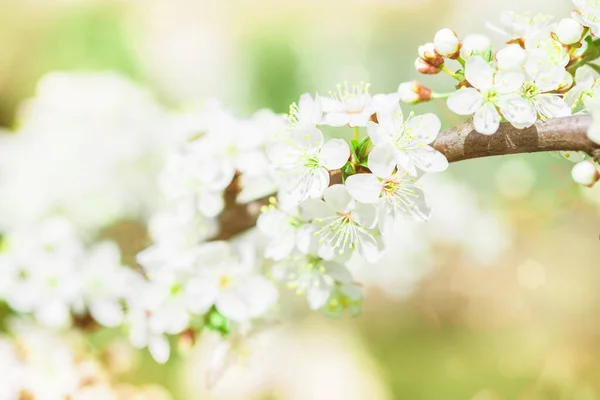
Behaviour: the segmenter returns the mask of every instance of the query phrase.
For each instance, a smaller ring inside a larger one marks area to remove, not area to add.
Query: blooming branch
[[[444,155],[450,163],[466,160],[494,156],[528,153],[560,151],[584,152],[597,161],[600,159],[600,145],[590,140],[587,133],[592,121],[591,115],[576,115],[572,116],[550,119],[544,122],[539,121],[530,128],[522,129],[514,128],[509,122],[501,123],[497,132],[492,136],[478,134],[474,129],[472,121],[468,120],[464,123],[440,133],[432,146]],[[227,240],[253,227],[260,212],[260,208],[269,203],[270,195],[246,204],[229,203],[221,215],[220,229],[214,240]]]

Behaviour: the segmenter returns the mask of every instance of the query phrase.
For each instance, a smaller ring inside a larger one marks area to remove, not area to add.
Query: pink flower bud
[[[407,82],[401,83],[398,89],[398,93],[400,94],[400,99],[401,101],[409,104],[422,102],[431,100],[432,93],[430,89],[416,81]]]
[[[438,67],[444,63],[444,58],[437,53],[434,48],[434,43],[426,43],[425,45],[419,46],[418,51],[419,56],[424,60],[435,67]]]
[[[415,66],[418,72],[419,72],[423,74],[436,74],[440,72],[440,69],[432,65],[423,59],[419,57],[418,57],[415,62]]]
[[[594,162],[589,160],[585,160],[575,164],[571,172],[572,177],[574,181],[580,184],[588,187],[592,187],[600,178],[600,174]]]

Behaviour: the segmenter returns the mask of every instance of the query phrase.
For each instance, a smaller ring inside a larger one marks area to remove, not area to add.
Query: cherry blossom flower
[[[347,82],[343,85],[338,85],[337,92],[331,92],[329,97],[322,97],[321,100],[323,109],[325,115],[321,123],[325,125],[338,126],[350,125],[350,127],[365,126],[374,112],[371,96],[368,91],[370,85],[362,83],[349,88]]]
[[[439,172],[445,170],[448,165],[446,158],[439,152],[429,145],[434,141],[440,130],[441,124],[439,118],[433,114],[424,114],[416,117],[410,116],[405,121],[398,104],[395,103],[395,112],[377,114],[379,124],[371,122],[368,125],[368,132],[374,147],[369,155],[369,164],[387,162],[389,152],[394,154],[394,165],[412,175],[417,176],[417,168],[427,172]]]
[[[564,101],[574,109],[580,104],[584,105],[584,109],[591,109],[600,99],[600,76],[591,67],[584,65],[577,69],[575,75],[575,85],[564,95]]]
[[[564,74],[564,68],[560,67],[555,67],[548,69],[539,71],[535,76],[528,76],[519,90],[515,93],[507,94],[501,97],[498,104],[503,116],[515,127],[521,129],[530,127],[536,122],[539,113],[541,118],[552,118],[570,115],[571,113],[570,108],[559,94],[547,93],[554,91],[562,85]]]
[[[294,102],[290,108],[290,113],[289,117],[291,125],[296,128],[311,127],[315,127],[321,123],[323,111],[322,110],[321,97],[316,93],[314,100],[309,93],[305,93],[300,96],[300,99],[297,106]]]
[[[393,154],[389,153],[387,162],[380,164],[370,164],[370,168],[373,173],[367,174],[358,174],[347,177],[346,186],[351,196],[359,202],[378,205],[378,220],[382,232],[387,232],[387,225],[392,223],[398,216],[409,220],[424,221],[428,219],[430,210],[425,200],[425,196],[422,190],[415,182],[415,178],[405,173],[398,172],[394,173]]]
[[[572,11],[571,16],[574,20],[578,22],[582,25],[590,28],[591,32],[595,35],[599,33],[600,29],[600,2],[595,0],[573,0],[574,5],[578,8],[576,10]]]
[[[273,276],[279,281],[286,283],[288,287],[295,290],[297,294],[302,295],[306,294],[306,298],[310,308],[316,310],[323,308],[338,284],[348,284],[352,282],[352,277],[347,268],[343,265],[334,261],[324,260],[317,257],[300,254],[296,254],[289,257],[276,263],[273,268]]]
[[[350,155],[349,145],[343,139],[332,139],[325,143],[322,132],[316,128],[299,128],[292,131],[287,139],[270,144],[267,148],[267,153],[280,176],[282,189],[290,194],[299,203],[309,197],[321,197],[330,180],[329,170],[339,169],[346,163]]]
[[[375,262],[379,255],[379,245],[371,230],[377,225],[377,211],[375,205],[355,202],[344,185],[335,184],[327,188],[324,193],[324,200],[309,200],[302,204],[302,212],[304,217],[314,221],[316,229],[314,235],[318,238],[319,249],[318,253],[321,258],[329,259],[358,250],[359,255],[369,262]]]
[[[460,115],[474,115],[473,121],[476,132],[490,135],[498,130],[501,116],[496,109],[503,95],[517,91],[524,82],[524,73],[517,70],[501,71],[497,72],[481,57],[475,56],[468,59],[465,68],[465,77],[472,87],[460,89],[448,98],[447,105],[452,111]]]

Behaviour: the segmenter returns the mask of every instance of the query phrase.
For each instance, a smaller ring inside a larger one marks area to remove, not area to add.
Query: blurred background
[[[268,332],[258,341],[250,363],[230,369],[211,393],[205,390],[201,350],[211,339],[204,337],[196,347],[161,367],[144,353],[133,355],[117,377],[123,382],[163,386],[151,398],[194,399],[460,399],[483,400],[518,399],[600,399],[600,189],[581,189],[570,178],[571,162],[544,154],[474,160],[452,165],[447,173],[425,182],[433,203],[433,220],[425,226],[407,226],[398,230],[398,246],[379,265],[356,268],[367,292],[363,312],[356,318],[329,319],[298,306],[294,322]],[[155,93],[164,105],[175,108],[207,98],[218,98],[243,117],[266,106],[281,114],[304,92],[326,92],[339,82],[369,81],[373,92],[394,92],[400,82],[416,79],[440,92],[451,88],[452,82],[441,77],[419,77],[413,66],[418,45],[431,41],[438,28],[450,27],[462,35],[486,31],[485,21],[496,22],[502,10],[545,12],[564,18],[572,6],[568,0],[507,0],[500,2],[469,0],[223,0],[1,0],[0,5],[0,127],[18,127],[18,104],[35,94],[37,81],[50,71],[116,72]],[[461,121],[440,102],[418,106],[419,112],[435,111],[447,128]],[[129,235],[123,227],[112,232],[112,236]],[[130,351],[112,344],[117,355]]]

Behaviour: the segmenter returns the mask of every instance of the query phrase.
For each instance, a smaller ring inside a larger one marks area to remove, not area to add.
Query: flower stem
[[[441,67],[441,71],[442,71],[454,78],[454,79],[461,80],[456,73],[455,73],[450,70],[444,65]]]
[[[354,129],[354,139],[358,141],[360,137],[360,128],[357,126],[355,126]]]
[[[457,60],[464,69],[465,66],[465,60],[461,57],[460,56],[456,58],[456,62]]]
[[[431,97],[433,99],[442,99],[447,98],[455,92],[452,92],[442,93],[432,92]]]

